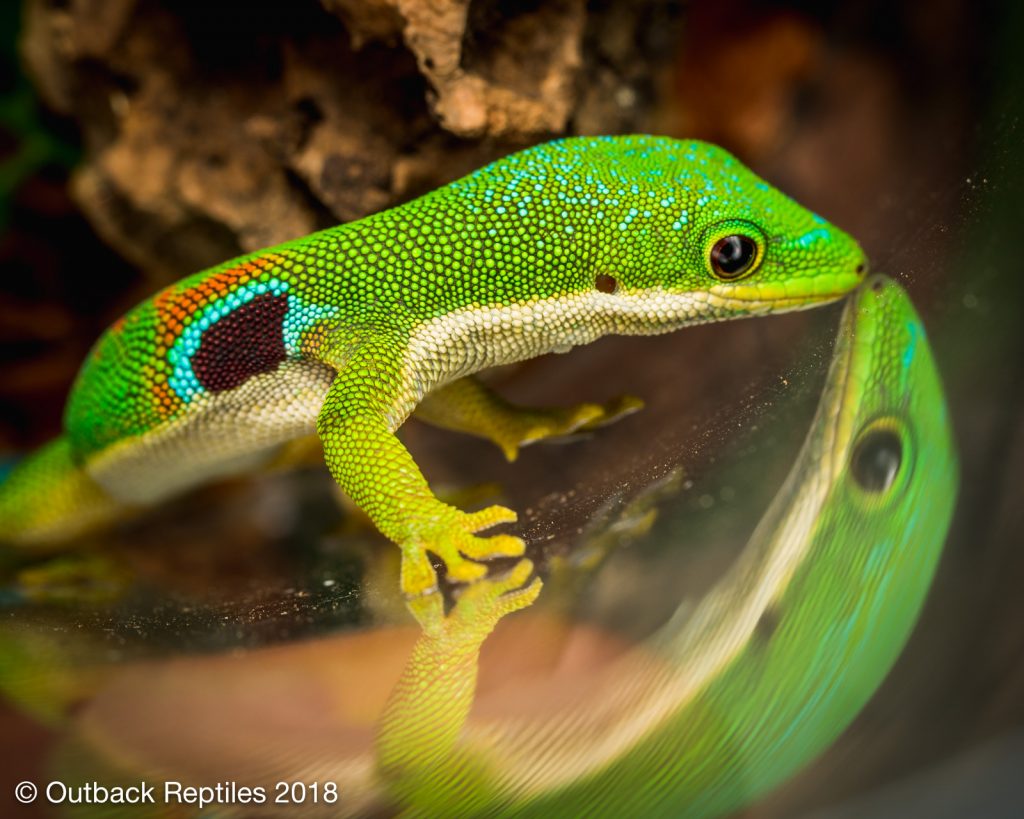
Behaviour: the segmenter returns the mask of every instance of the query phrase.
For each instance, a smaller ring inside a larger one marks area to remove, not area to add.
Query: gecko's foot
[[[604,403],[585,403],[569,407],[528,410],[524,410],[507,419],[496,432],[494,440],[510,462],[515,460],[521,447],[540,441],[568,438],[576,434],[608,425],[642,409],[644,405],[642,400],[633,396],[623,395]]]
[[[456,593],[454,605],[448,615],[444,615],[442,594],[435,592],[409,601],[410,609],[427,632],[433,636],[463,642],[481,642],[493,629],[500,619],[510,613],[528,607],[537,599],[543,584],[538,576],[528,583],[534,567],[529,559],[523,558],[509,571],[497,577],[483,579],[463,587]]]
[[[488,567],[476,561],[499,557],[519,557],[525,552],[525,544],[520,538],[509,535],[495,535],[488,537],[478,537],[476,533],[498,524],[515,522],[517,515],[512,510],[496,505],[475,512],[467,513],[448,506],[443,506],[444,513],[420,529],[416,536],[402,546],[401,586],[405,595],[410,598],[430,593],[437,588],[436,574],[426,552],[432,553],[444,561],[448,577],[457,582],[466,583],[478,580],[486,575]]]
[[[527,584],[534,567],[531,560],[523,558],[509,571],[498,577],[485,579],[460,589],[456,594],[456,602],[447,620],[455,623],[464,622],[469,625],[484,623],[488,624],[488,632],[505,615],[529,606],[535,601],[542,587],[542,580],[537,576]]]

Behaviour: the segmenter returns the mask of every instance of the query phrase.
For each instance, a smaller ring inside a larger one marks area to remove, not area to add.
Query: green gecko
[[[470,376],[483,369],[585,344],[607,334],[655,334],[697,323],[803,308],[838,299],[862,281],[867,262],[853,239],[772,188],[723,150],[709,144],[648,136],[566,138],[524,150],[401,206],[237,259],[186,278],[132,309],[100,338],[80,372],[67,404],[63,435],[23,461],[0,489],[0,540],[39,549],[74,537],[134,507],[153,503],[214,477],[243,472],[273,459],[289,441],[316,431],[336,483],[402,551],[401,586],[407,597],[419,597],[437,586],[428,551],[443,559],[449,579],[467,583],[486,575],[485,558],[523,555],[524,541],[505,533],[482,538],[478,532],[517,517],[501,505],[467,513],[437,499],[395,431],[417,406],[424,421],[493,440],[511,459],[522,444],[609,422],[639,406],[633,398],[561,409],[524,410],[505,403]]]
[[[501,616],[532,603],[540,589],[525,558],[506,578],[489,579],[470,587],[438,631],[424,631],[381,719],[377,768],[412,815],[620,815],[713,816],[737,810],[788,777],[831,744],[879,686],[903,648],[930,587],[955,504],[957,484],[956,458],[942,388],[921,321],[901,286],[879,275],[862,288],[846,308],[825,389],[797,461],[733,567],[695,604],[688,600],[645,644],[597,673],[599,677],[539,714],[471,717],[479,647]],[[545,702],[554,695],[526,689],[523,702]]]

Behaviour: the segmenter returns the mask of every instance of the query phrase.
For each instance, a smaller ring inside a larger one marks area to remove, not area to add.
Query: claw
[[[431,528],[403,546],[401,581],[402,589],[407,598],[414,598],[429,594],[437,589],[436,575],[426,553],[431,552],[444,561],[449,579],[461,583],[473,583],[487,575],[487,566],[477,561],[498,557],[519,557],[525,552],[525,544],[519,537],[503,534],[480,538],[473,533],[502,523],[514,522],[517,518],[515,511],[496,505],[472,513],[464,513],[448,508],[451,514],[445,515]]]
[[[456,603],[445,624],[447,629],[468,631],[485,636],[503,616],[531,605],[537,598],[544,584],[538,576],[524,586],[534,569],[533,562],[524,558],[518,562],[512,570],[497,578],[489,578],[462,589],[456,593]]]
[[[426,633],[437,639],[479,641],[485,638],[501,618],[510,613],[528,607],[537,599],[543,585],[539,576],[527,583],[534,569],[533,563],[524,557],[509,571],[495,578],[486,578],[461,588],[455,592],[455,604],[448,616],[444,616],[444,596],[437,590],[406,601],[409,609]]]

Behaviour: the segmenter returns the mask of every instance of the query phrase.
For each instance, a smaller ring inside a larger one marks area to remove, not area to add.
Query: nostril
[[[862,276],[866,271],[866,265],[863,261],[856,266],[855,272],[858,276]]]
[[[872,282],[870,286],[871,290],[877,293],[881,292],[884,287],[884,282],[883,278],[879,277]]]

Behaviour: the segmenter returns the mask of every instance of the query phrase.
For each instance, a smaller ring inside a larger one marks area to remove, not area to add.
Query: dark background
[[[428,25],[387,0],[226,3],[124,0],[99,2],[4,3],[0,115],[0,449],[14,455],[56,434],[66,391],[87,349],[108,323],[161,285],[224,259],[399,203],[518,148],[564,133],[652,132],[719,141],[773,183],[858,237],[879,269],[903,281],[924,316],[947,388],[961,460],[961,492],[947,549],[921,623],[893,673],[850,730],[821,759],[746,814],[765,818],[825,810],[936,816],[1024,812],[1024,788],[1007,771],[1024,769],[1024,564],[1021,489],[1024,467],[1021,213],[1024,13],[1012,2],[628,2],[612,0],[483,1],[438,3],[452,13]],[[487,447],[410,424],[405,437],[431,479],[460,485],[498,480],[515,507],[532,509],[520,529],[533,541],[576,531],[627,453],[656,462],[664,452],[685,450],[690,475],[708,469],[729,431],[771,413],[790,389],[812,396],[822,377],[835,310],[697,329],[658,339],[613,339],[503,375],[507,395],[544,404],[639,393],[649,408],[591,443],[531,449],[511,468]],[[252,490],[230,486],[188,498],[160,519],[178,547],[134,557],[143,571],[198,594],[237,588],[271,601],[291,582],[277,536],[236,512],[252,505]],[[13,710],[0,712],[0,792],[40,769],[53,736]],[[583,484],[595,497],[558,502],[564,489]],[[283,640],[301,629],[275,622],[263,637]],[[128,540],[147,539],[143,523]]]

